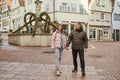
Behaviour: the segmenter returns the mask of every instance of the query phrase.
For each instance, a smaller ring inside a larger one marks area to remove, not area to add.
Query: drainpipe
[[[110,41],[113,41],[113,27],[112,18],[114,7],[112,7],[111,16],[111,27],[110,32],[111,30],[110,37]]]
[[[53,21],[55,21],[55,0],[53,0]]]

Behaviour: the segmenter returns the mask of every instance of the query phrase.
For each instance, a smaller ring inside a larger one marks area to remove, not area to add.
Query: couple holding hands
[[[56,70],[55,72],[57,76],[60,76],[61,71],[60,70],[60,66],[61,58],[63,50],[64,49],[68,50],[70,48],[68,48],[71,42],[72,44],[72,52],[73,60],[74,70],[73,68],[72,73],[76,73],[78,70],[77,55],[79,55],[81,66],[80,64],[81,68],[82,76],[85,76],[85,65],[84,56],[84,52],[86,52],[88,47],[88,40],[87,35],[85,31],[84,32],[80,22],[77,22],[75,25],[75,29],[71,32],[68,38],[68,40],[66,40],[66,37],[64,33],[63,32],[63,27],[62,25],[58,25],[57,29],[56,30],[52,35],[51,44],[51,48],[55,50],[56,60]]]

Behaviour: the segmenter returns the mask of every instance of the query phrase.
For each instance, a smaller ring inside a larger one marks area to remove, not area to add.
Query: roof
[[[111,0],[112,2],[112,6],[114,6],[115,0]]]
[[[113,7],[114,5],[115,0],[111,0],[112,4]],[[92,0],[88,0],[88,4],[89,6]]]

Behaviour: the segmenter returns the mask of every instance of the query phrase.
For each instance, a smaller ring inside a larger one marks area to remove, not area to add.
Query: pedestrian
[[[78,70],[77,55],[79,54],[80,61],[81,65],[81,68],[82,76],[85,76],[85,63],[84,56],[84,52],[86,52],[88,47],[88,40],[87,35],[85,31],[84,32],[80,22],[77,22],[75,25],[75,30],[73,30],[70,34],[68,38],[68,40],[66,44],[67,49],[66,47],[67,50],[69,46],[72,41],[72,54],[73,58],[74,70],[73,68],[72,73],[76,73]]]
[[[57,76],[60,76],[61,71],[60,70],[60,65],[62,54],[64,48],[65,50],[66,44],[66,37],[64,33],[63,32],[63,26],[62,25],[58,25],[57,29],[56,30],[52,35],[51,46],[52,49],[55,50],[56,60],[56,71],[55,72]]]

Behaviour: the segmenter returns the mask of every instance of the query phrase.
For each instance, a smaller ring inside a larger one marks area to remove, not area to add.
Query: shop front
[[[96,41],[110,41],[110,28],[104,27],[90,27],[89,30],[89,40]]]

